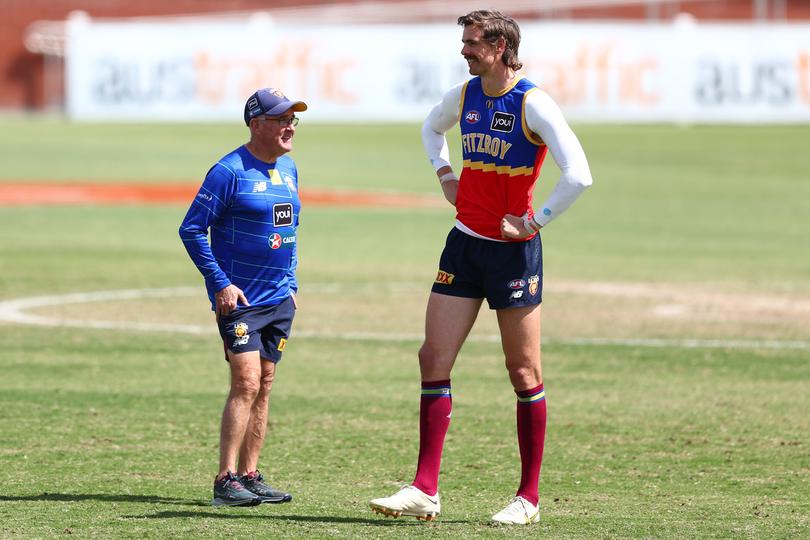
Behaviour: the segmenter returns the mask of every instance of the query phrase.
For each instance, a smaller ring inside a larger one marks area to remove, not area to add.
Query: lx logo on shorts
[[[455,275],[446,272],[441,270],[439,270],[435,279],[435,283],[448,285],[452,285]]]

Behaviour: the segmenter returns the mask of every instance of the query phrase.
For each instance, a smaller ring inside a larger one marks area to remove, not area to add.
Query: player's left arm
[[[587,159],[578,139],[568,124],[558,106],[547,93],[539,89],[535,89],[526,97],[524,115],[529,129],[542,139],[561,172],[560,178],[548,198],[530,219],[527,214],[521,217],[506,216],[513,219],[507,220],[515,227],[519,227],[525,234],[520,237],[531,235],[560,215],[592,184],[592,178]]]
[[[557,183],[548,198],[533,216],[534,223],[540,227],[544,226],[564,212],[593,182],[588,162],[584,151],[578,139],[566,121],[559,107],[546,92],[538,89],[527,96],[525,110],[527,126],[542,139],[547,146],[551,155],[561,172]]]

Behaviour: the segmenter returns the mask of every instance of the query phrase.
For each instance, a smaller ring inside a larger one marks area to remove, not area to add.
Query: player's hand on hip
[[[240,303],[245,306],[249,306],[250,305],[241,289],[232,284],[215,293],[215,310],[217,316],[230,314],[233,310],[237,309],[238,304]]]
[[[510,239],[523,239],[529,237],[537,231],[532,228],[527,219],[527,214],[520,216],[516,216],[508,214],[502,218],[501,225],[501,234],[503,238]],[[539,226],[536,228],[539,230]]]

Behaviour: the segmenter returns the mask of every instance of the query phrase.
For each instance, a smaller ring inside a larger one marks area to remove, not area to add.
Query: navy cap
[[[307,110],[308,106],[303,101],[290,101],[284,94],[277,90],[272,88],[263,88],[252,94],[245,104],[244,115],[245,125],[249,125],[251,119],[263,115],[277,115],[291,109],[295,112],[299,112]]]

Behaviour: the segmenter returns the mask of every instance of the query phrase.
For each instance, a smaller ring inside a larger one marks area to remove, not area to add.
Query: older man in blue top
[[[294,161],[286,155],[291,149],[298,119],[294,113],[307,110],[306,103],[291,100],[276,89],[266,88],[253,93],[245,104],[244,120],[250,131],[250,141],[219,159],[208,172],[179,229],[185,248],[203,276],[225,349],[225,355],[230,367],[230,390],[223,412],[221,425],[219,471],[215,479],[213,505],[250,506],[264,502],[279,503],[291,501],[293,496],[267,485],[257,467],[266,432],[269,396],[276,368],[287,343],[296,306],[296,231],[299,220],[298,173]]]

